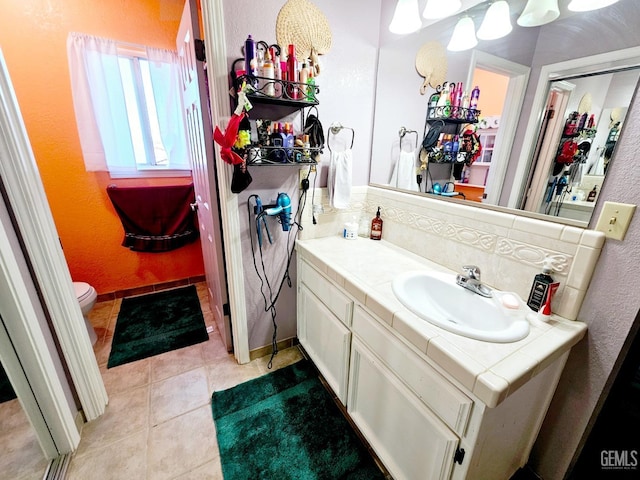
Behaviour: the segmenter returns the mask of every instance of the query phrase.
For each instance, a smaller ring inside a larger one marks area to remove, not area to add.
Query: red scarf
[[[235,152],[231,148],[236,141],[239,125],[245,114],[244,112],[239,115],[234,114],[231,118],[224,134],[220,131],[220,129],[216,126],[214,133],[214,141],[219,144],[221,148],[221,157],[227,164],[241,164],[244,160]]]

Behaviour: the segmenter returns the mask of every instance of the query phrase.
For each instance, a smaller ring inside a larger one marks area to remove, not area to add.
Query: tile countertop
[[[452,273],[446,268],[385,241],[374,241],[360,237],[354,240],[346,240],[339,236],[306,240],[298,240],[296,249],[299,255],[324,273],[386,323],[401,336],[422,352],[490,408],[495,407],[517,389],[564,354],[584,336],[587,328],[584,323],[569,320],[553,315],[548,323],[530,321],[530,334],[520,341],[509,343],[495,343],[476,340],[454,334],[429,323],[411,312],[399,302],[393,293],[391,283],[395,276],[408,271],[428,269]]]

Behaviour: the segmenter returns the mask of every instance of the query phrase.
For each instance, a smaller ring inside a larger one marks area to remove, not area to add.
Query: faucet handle
[[[465,271],[469,278],[474,279],[480,281],[481,276],[481,272],[480,268],[474,265],[466,265],[461,268]]]

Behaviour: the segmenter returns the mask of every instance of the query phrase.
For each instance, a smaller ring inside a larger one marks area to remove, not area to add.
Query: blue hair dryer
[[[289,231],[290,227],[291,211],[291,201],[289,196],[285,193],[279,193],[277,199],[275,207],[265,209],[264,212],[266,215],[273,216],[279,215],[282,226],[283,231]]]

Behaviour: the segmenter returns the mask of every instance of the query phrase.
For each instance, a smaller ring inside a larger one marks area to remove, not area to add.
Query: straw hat
[[[443,45],[439,42],[435,41],[431,41],[423,45],[418,52],[416,56],[416,69],[421,76],[425,78],[419,92],[424,95],[427,87],[429,85],[433,88],[444,83],[446,79],[447,69],[448,65],[447,60],[446,51]]]
[[[587,92],[582,97],[579,103],[577,111],[581,114],[587,113],[591,110],[592,106],[592,96],[591,94]]]
[[[308,0],[288,0],[278,13],[276,24],[276,38],[279,45],[284,48],[293,43],[296,47],[296,55],[298,59],[310,58],[316,70],[316,75],[320,73],[318,56],[326,53],[331,49],[332,36],[328,21],[322,12]]]

